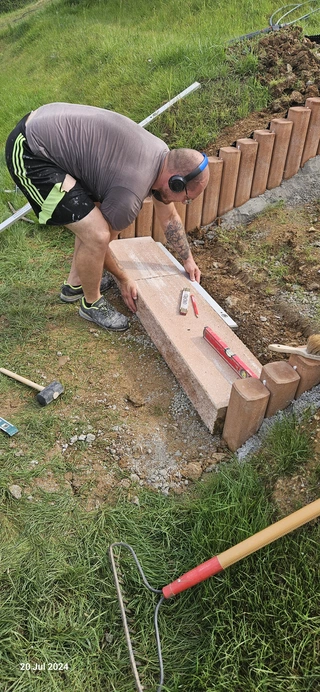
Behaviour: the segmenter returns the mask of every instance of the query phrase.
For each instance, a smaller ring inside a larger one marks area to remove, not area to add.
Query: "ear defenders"
[[[170,190],[175,193],[179,193],[185,190],[188,182],[193,179],[197,176],[205,169],[208,164],[208,160],[207,156],[203,152],[203,160],[200,165],[188,174],[186,176],[174,175],[169,178],[168,183]]]

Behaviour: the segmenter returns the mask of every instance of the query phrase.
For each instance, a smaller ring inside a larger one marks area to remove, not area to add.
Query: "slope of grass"
[[[242,34],[265,27],[274,7],[272,0],[264,0],[258,5],[248,0],[226,2],[169,0],[156,2],[111,0],[106,3],[101,0],[53,0],[46,8],[2,29],[0,44],[0,90],[8,96],[0,103],[0,141],[4,141],[9,130],[22,115],[44,103],[54,101],[84,102],[119,111],[139,122],[162,104],[195,81],[201,81],[202,89],[155,122],[150,129],[168,140],[171,145],[203,147],[216,136],[220,128],[253,110],[263,108],[268,102],[268,93],[255,79],[255,65],[250,46],[243,45],[235,60],[228,61],[226,42]],[[8,95],[8,76],[10,88]]]
[[[148,127],[174,146],[203,147],[215,138],[221,128],[252,111],[266,107],[269,93],[255,78],[256,60],[252,54],[252,43],[241,42],[236,54],[228,54],[228,42],[237,37],[266,27],[275,8],[272,0],[262,0],[259,4],[246,0],[216,3],[212,0],[161,0],[157,2],[142,0],[67,0],[53,0],[40,11],[26,14],[20,22],[6,14],[0,27],[0,90],[5,95],[0,104],[0,142],[4,142],[7,133],[20,117],[43,103],[55,101],[83,102],[119,111],[139,122],[161,105],[195,81],[202,83],[201,91],[189,97]],[[304,26],[312,32],[318,26],[316,13]],[[30,13],[33,7],[31,3],[26,8]]]
[[[0,5],[0,14],[6,14],[11,13],[18,9],[20,9],[26,6],[26,5],[30,5],[30,0],[1,0]]]

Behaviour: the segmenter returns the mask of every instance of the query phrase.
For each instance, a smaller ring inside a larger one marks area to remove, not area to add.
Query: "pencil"
[[[195,316],[198,317],[199,315],[198,309],[194,295],[191,294],[191,299],[194,311]]]

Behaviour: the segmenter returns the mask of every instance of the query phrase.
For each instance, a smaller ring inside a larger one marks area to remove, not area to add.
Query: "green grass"
[[[5,335],[5,341],[10,352],[13,341],[23,342],[31,336],[43,331],[43,325],[50,308],[50,320],[54,322],[56,311],[56,292],[50,294],[49,281],[55,280],[57,286],[61,283],[61,267],[58,262],[66,264],[66,260],[72,256],[72,238],[68,232],[62,228],[52,231],[40,228],[38,224],[31,226],[19,222],[1,236],[2,268],[0,278],[0,292],[2,304],[6,305],[6,317],[9,321],[9,325]],[[17,208],[23,205],[23,196],[18,194],[15,203]],[[33,310],[36,302],[37,310]]]
[[[8,15],[8,12],[12,17],[12,13],[17,14],[15,11],[25,7],[26,5],[30,5],[30,4],[29,0],[1,0],[0,7],[0,14],[4,14]]]
[[[264,478],[265,482],[273,484],[274,479],[280,476],[291,476],[300,471],[312,457],[312,441],[310,435],[309,426],[312,419],[312,409],[306,409],[300,421],[295,415],[284,415],[276,421],[274,425],[266,437],[263,450],[259,455],[258,463],[260,472]]]
[[[195,495],[176,500],[152,493],[140,493],[140,508],[120,501],[116,507],[86,515],[73,498],[54,494],[35,503],[14,500],[3,490],[1,509],[1,611],[0,620],[2,689],[29,692],[56,691],[97,692],[102,689],[120,692],[132,692],[133,685],[107,553],[108,545],[115,540],[127,541],[134,547],[150,583],[158,589],[180,574],[266,526],[277,517],[254,467],[236,462],[198,486]],[[306,526],[231,567],[226,572],[199,585],[163,605],[160,611],[160,626],[166,677],[165,690],[172,692],[187,688],[191,692],[286,691],[312,692],[320,683],[320,670],[317,646],[320,625],[317,574],[319,525]],[[128,606],[131,611],[134,645],[140,663],[139,672],[147,689],[156,689],[157,667],[152,620],[155,597],[145,592],[133,562],[122,552],[120,564]],[[20,670],[24,662],[34,667],[46,664],[46,671]],[[68,670],[48,671],[49,663],[63,663]]]
[[[10,21],[10,14],[6,26],[0,32],[0,90],[5,93],[10,75],[10,99],[3,99],[0,105],[0,142],[4,141],[11,128],[23,114],[45,102],[58,101],[83,102],[119,111],[139,122],[168,100],[195,81],[201,82],[201,90],[180,103],[149,126],[151,131],[167,140],[171,146],[204,147],[217,136],[222,127],[251,112],[266,107],[269,93],[255,78],[256,62],[251,43],[228,49],[227,42],[243,34],[266,27],[275,5],[269,0],[257,4],[249,0],[216,3],[211,0],[160,0],[146,4],[145,0],[109,0],[107,4],[101,0],[54,0],[35,13],[28,15],[20,22]]]

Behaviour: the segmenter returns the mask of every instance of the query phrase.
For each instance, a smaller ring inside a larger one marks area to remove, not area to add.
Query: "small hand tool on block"
[[[190,288],[186,288],[182,290],[182,292],[180,306],[180,307],[179,311],[181,315],[186,315],[188,310],[189,301],[190,295]]]
[[[211,329],[210,327],[205,327],[203,331],[203,336],[205,340],[209,343],[231,368],[243,379],[248,377],[259,378],[236,354],[234,354],[231,350]]]
[[[46,406],[54,400],[58,398],[58,396],[64,392],[64,388],[59,381],[54,381],[45,387],[42,386],[35,383],[34,382],[4,368],[0,368],[0,372],[14,379],[35,389],[39,392],[36,397],[37,401],[43,406]]]
[[[279,344],[271,344],[268,348],[272,351],[278,353],[282,353],[300,355],[307,358],[320,361],[320,335],[314,334],[308,338],[306,346],[302,346],[296,347]]]

